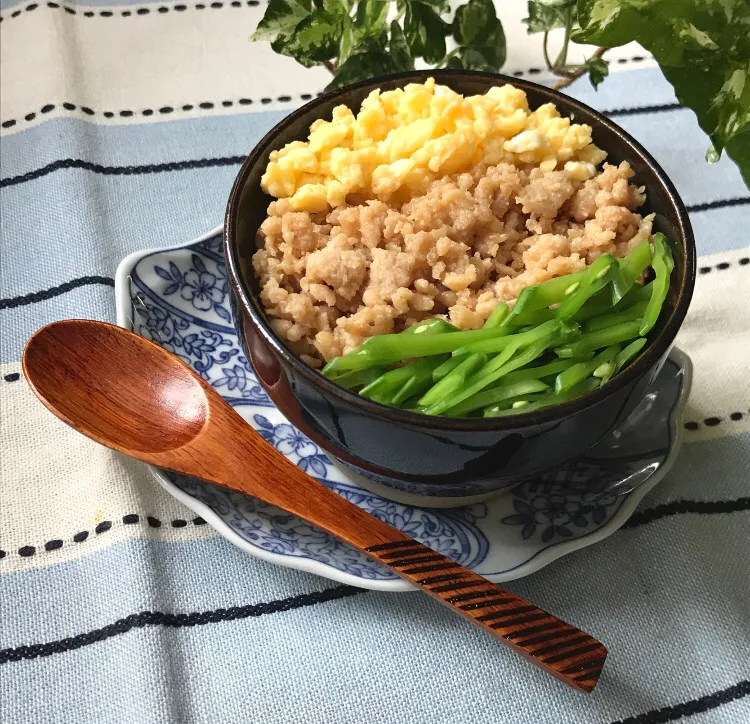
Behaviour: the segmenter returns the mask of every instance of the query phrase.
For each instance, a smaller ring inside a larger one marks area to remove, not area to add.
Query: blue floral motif
[[[182,252],[162,253],[143,259],[132,272],[130,282],[134,331],[157,343],[180,357],[223,394],[230,404],[272,407],[272,403],[260,385],[231,328],[225,327],[223,322],[231,322],[225,264],[217,252],[220,248],[220,239],[205,248],[207,256],[203,259],[198,252],[204,247],[196,245],[189,254]],[[145,269],[140,266],[153,259]]]
[[[617,510],[624,498],[612,489],[612,483],[622,479],[622,467],[615,471],[605,462],[582,458],[563,465],[557,469],[522,483],[512,489],[514,513],[502,518],[502,524],[520,526],[522,540],[529,540],[537,534],[542,543],[546,544],[555,539],[572,538],[576,533],[588,528],[597,528]]]
[[[228,283],[226,275],[226,265],[222,262],[214,262],[215,273],[209,271],[204,261],[198,253],[191,254],[191,267],[186,271],[182,271],[174,261],[170,260],[167,268],[158,265],[154,265],[154,272],[167,283],[160,293],[165,297],[169,297],[179,292],[181,298],[190,304],[195,311],[202,313],[212,311],[225,321],[230,322],[231,316],[225,303],[228,292]]]

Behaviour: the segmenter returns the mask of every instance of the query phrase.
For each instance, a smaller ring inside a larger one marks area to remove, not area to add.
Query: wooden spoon
[[[174,355],[146,339],[119,327],[95,321],[69,320],[46,325],[31,338],[24,351],[23,368],[29,384],[41,401],[57,416],[77,430],[100,443],[142,461],[253,496],[308,521],[358,549],[496,637],[546,671],[582,692],[590,692],[597,684],[608,650],[596,639],[505,590],[393,528],[314,480],[273,448],[244,421],[211,386]]]

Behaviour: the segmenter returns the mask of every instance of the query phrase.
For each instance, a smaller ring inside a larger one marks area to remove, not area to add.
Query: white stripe
[[[183,528],[172,528],[171,521],[178,519],[192,521],[195,515],[163,490],[144,465],[95,443],[61,422],[39,402],[23,378],[7,383],[4,376],[22,372],[18,363],[0,366],[0,439],[4,442],[0,458],[0,480],[2,484],[2,503],[0,507],[0,548],[7,554],[0,562],[0,573],[63,562],[94,552],[125,538],[152,537],[162,540],[185,540],[215,535],[209,526],[196,526],[191,523]],[[142,517],[152,516],[162,522],[160,529],[151,528],[145,520],[136,525],[123,525],[122,516],[134,513]],[[64,540],[63,548],[52,551],[44,551],[45,542],[58,539]],[[104,521],[112,521],[112,530],[96,535],[94,528]],[[18,549],[25,546],[33,546],[37,553],[28,557],[19,556]],[[88,530],[88,538],[82,543],[73,543],[73,535]]]
[[[750,431],[750,385],[747,380],[750,369],[750,264],[740,265],[738,260],[750,257],[750,247],[699,258],[699,266],[712,268],[712,272],[698,275],[690,310],[675,343],[692,358],[694,369],[693,390],[685,411],[685,420],[699,423],[698,430],[685,433],[685,442],[718,438]],[[717,426],[704,425],[703,420],[717,416],[723,421]],[[742,418],[736,421],[730,420],[731,413],[742,413]],[[722,270],[715,268],[719,263],[730,263],[729,268]]]
[[[210,113],[227,114],[258,107],[291,109],[305,101],[299,97],[323,90],[331,76],[322,68],[305,69],[292,60],[275,54],[267,43],[252,43],[247,39],[264,13],[264,6],[233,8],[224,3],[224,8],[161,13],[154,10],[141,17],[120,18],[123,7],[111,6],[96,9],[115,12],[115,17],[86,17],[44,7],[2,22],[0,94],[3,100],[1,121],[16,120],[16,125],[2,132],[15,133],[56,115],[71,116],[61,105],[64,101],[76,105],[75,115],[101,123],[122,123],[153,122],[175,118],[175,114],[159,114],[159,108],[170,107],[183,115],[182,106],[191,105],[195,108],[187,113],[206,115],[198,106],[202,101],[216,104]],[[502,72],[520,72],[535,80],[549,79],[549,73],[528,76],[529,69],[544,69],[541,34],[529,36],[521,20],[526,12],[524,3],[504,3],[498,10],[505,25],[509,60]],[[632,68],[633,64],[619,65],[616,60],[648,55],[637,45],[631,44],[608,52],[612,70]],[[578,62],[591,55],[592,47],[572,46],[569,62]],[[554,54],[561,41],[560,31],[552,34],[551,49]],[[236,102],[242,97],[254,100],[254,106],[241,106]],[[56,109],[43,115],[40,108],[53,103]],[[80,112],[81,105],[96,111],[93,116]],[[292,96],[293,102],[278,103],[279,96]],[[647,59],[637,63],[638,67],[653,65],[653,60]],[[120,117],[121,110],[134,112],[132,117]],[[233,101],[231,108],[222,107],[222,101]],[[259,103],[263,97],[272,101],[264,106]],[[113,119],[102,116],[104,112],[115,113]],[[144,118],[144,108],[155,112]],[[23,119],[34,112],[35,116],[30,122]]]

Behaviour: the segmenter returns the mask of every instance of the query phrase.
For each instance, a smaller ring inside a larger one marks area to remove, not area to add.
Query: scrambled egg
[[[564,169],[572,179],[581,181],[592,177],[607,154],[591,143],[591,127],[562,118],[553,104],[546,104],[530,112],[525,93],[510,85],[492,88],[484,95],[465,97],[429,79],[423,84],[409,84],[405,88],[384,92],[374,91],[364,100],[357,116],[344,104],[333,109],[331,121],[317,120],[311,125],[308,140],[293,142],[270,154],[270,161],[261,181],[263,191],[277,198],[291,198],[292,210],[315,213],[346,204],[348,194],[387,201],[420,193],[436,178],[469,170],[481,162],[491,166],[503,162],[516,165],[533,164],[545,171]]]

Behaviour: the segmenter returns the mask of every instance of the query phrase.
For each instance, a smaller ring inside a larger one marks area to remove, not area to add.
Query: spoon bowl
[[[496,637],[546,671],[582,692],[590,692],[597,684],[608,650],[590,635],[523,600],[379,520],[310,477],[268,444],[230,407],[212,387],[173,354],[128,330],[101,322],[69,320],[42,327],[28,342],[23,357],[23,371],[33,391],[54,414],[83,434],[131,457],[238,491],[284,509],[352,545]]]
[[[197,436],[205,424],[209,408],[205,391],[193,372],[175,356],[160,347],[145,353],[117,328],[109,325],[82,324],[76,320],[68,320],[44,328],[36,334],[23,359],[24,372],[32,388],[48,408],[77,430],[103,444],[125,452],[162,453],[184,445]],[[57,359],[56,365],[49,366],[49,359]],[[96,368],[95,376],[87,372]]]

